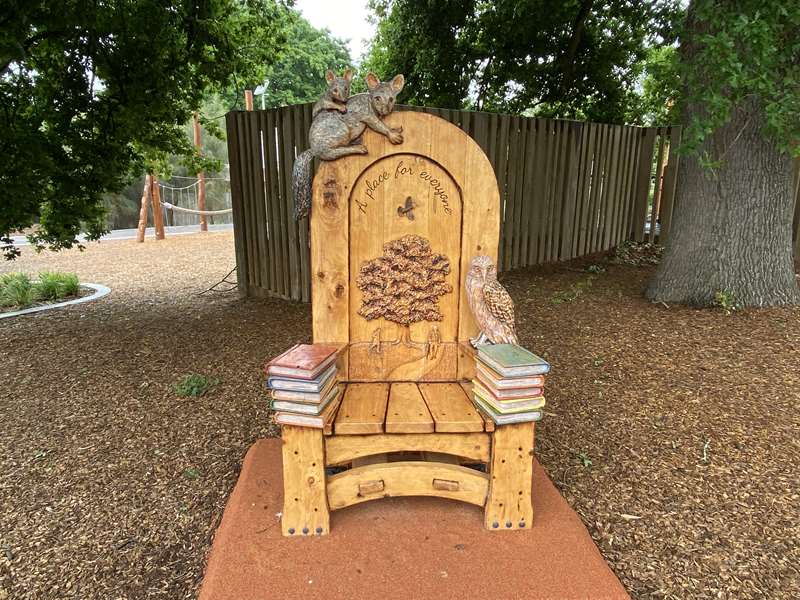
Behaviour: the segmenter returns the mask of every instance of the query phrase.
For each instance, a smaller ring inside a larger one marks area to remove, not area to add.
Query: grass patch
[[[15,272],[6,274],[0,277],[0,307],[7,308],[25,308],[38,301],[50,302],[78,295],[79,289],[79,279],[75,273],[41,272],[38,281],[33,281],[28,274]]]
[[[35,286],[38,298],[45,300],[57,300],[69,296],[77,295],[79,288],[79,281],[77,275],[73,273],[41,272],[39,275],[39,281]]]
[[[7,307],[24,307],[32,304],[36,297],[32,281],[28,275],[24,273],[10,273],[3,275],[0,279],[0,306]]]
[[[589,275],[586,279],[572,284],[568,290],[564,290],[557,292],[552,296],[551,300],[553,304],[558,304],[575,301],[579,297],[591,288],[594,275]]]
[[[180,397],[198,397],[202,396],[219,383],[219,379],[213,378],[200,374],[190,374],[183,377],[174,387],[176,394]]]

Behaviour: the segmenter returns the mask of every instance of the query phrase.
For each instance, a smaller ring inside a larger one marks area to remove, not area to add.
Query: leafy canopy
[[[103,192],[121,190],[132,175],[145,169],[156,171],[170,153],[183,156],[193,172],[204,166],[182,129],[207,93],[226,87],[240,88],[262,82],[266,70],[286,43],[285,29],[289,8],[276,0],[70,0],[55,7],[45,0],[10,0],[0,17],[0,151],[5,163],[0,175],[0,241],[7,256],[16,254],[8,237],[11,232],[31,226],[38,218],[40,227],[31,240],[54,249],[70,248],[84,225],[91,240],[104,233]]]
[[[317,29],[297,14],[293,19],[287,34],[292,43],[283,53],[280,59],[267,69],[266,78],[267,82],[264,99],[266,107],[275,107],[316,101],[327,87],[324,76],[327,69],[333,69],[339,74],[352,65],[350,54],[345,42],[331,35],[330,31]]]
[[[673,39],[673,25],[681,12],[679,0],[659,0],[648,2],[575,0],[552,2],[545,0],[429,0],[371,0],[371,7],[379,25],[365,65],[378,73],[404,73],[408,81],[401,101],[425,105],[581,118],[620,123],[635,101],[637,77],[650,46],[669,44]]]
[[[686,34],[681,41],[681,59],[678,66],[683,106],[692,106],[689,122],[684,124],[683,151],[696,152],[706,139],[729,120],[735,107],[754,104],[756,108],[750,118],[764,118],[765,133],[776,141],[780,149],[800,156],[800,2],[772,2],[764,0],[747,0],[735,3],[721,3],[710,0],[697,0],[690,6],[689,17],[694,23],[687,23]],[[702,157],[709,166],[718,163],[721,157]]]

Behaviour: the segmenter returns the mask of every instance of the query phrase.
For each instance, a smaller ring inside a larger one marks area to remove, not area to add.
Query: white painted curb
[[[24,309],[0,314],[0,319],[23,315],[62,307],[92,301],[104,297],[110,293],[111,289],[101,284],[85,283],[81,283],[80,287],[86,287],[96,290],[93,294],[79,298],[67,301]]]

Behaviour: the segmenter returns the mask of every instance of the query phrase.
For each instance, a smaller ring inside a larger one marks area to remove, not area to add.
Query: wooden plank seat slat
[[[434,433],[434,422],[426,403],[417,385],[413,383],[393,383],[390,388],[388,405],[385,422],[385,433]]]
[[[404,434],[423,433],[461,433],[493,431],[493,423],[480,415],[470,400],[471,384],[457,383],[397,383],[377,382],[373,383],[346,383],[342,400],[332,428],[325,426],[324,435]]]
[[[435,431],[443,433],[450,432],[476,432],[485,430],[483,418],[479,415],[463,389],[458,383],[420,383],[419,388],[426,402],[435,423]]]
[[[487,432],[491,432],[495,430],[495,422],[481,411],[476,408],[476,410],[482,418],[484,422],[484,430]],[[473,385],[471,381],[466,381],[459,383],[467,396],[468,400],[472,398],[472,389]]]
[[[383,432],[384,423],[389,391],[389,383],[353,383],[346,386],[343,399],[338,411],[335,421],[334,430],[335,434],[377,434]]]

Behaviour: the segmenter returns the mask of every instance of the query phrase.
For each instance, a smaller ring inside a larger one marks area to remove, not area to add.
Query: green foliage
[[[191,467],[184,470],[183,474],[185,478],[191,481],[197,480],[202,475],[199,469]]]
[[[269,68],[266,75],[267,85],[264,94],[265,107],[274,107],[316,101],[327,87],[324,76],[327,69],[332,69],[339,74],[353,64],[345,42],[332,36],[328,30],[317,30],[298,14],[292,20],[288,33],[291,44],[280,56],[279,60]]]
[[[56,300],[68,296],[76,295],[79,290],[79,280],[76,274],[72,273],[44,272],[39,272],[39,280],[35,285],[37,298],[44,300]]]
[[[199,397],[205,395],[208,391],[219,383],[219,379],[213,378],[200,374],[189,374],[182,378],[174,387],[176,394],[180,397]]]
[[[637,100],[631,104],[628,120],[649,126],[665,126],[679,123],[680,117],[677,111],[680,86],[680,79],[678,73],[678,50],[673,46],[657,46],[648,49],[646,56],[642,64],[641,93]]]
[[[572,302],[575,300],[591,288],[594,275],[590,275],[585,279],[570,285],[570,289],[556,292],[551,299],[553,304],[558,304]]]
[[[713,304],[723,310],[726,315],[729,315],[740,308],[740,304],[733,292],[725,290],[716,291]]]
[[[0,177],[3,198],[0,202],[0,242],[8,258],[16,254],[8,235],[39,221],[39,229],[30,237],[39,247],[68,248],[76,244],[76,236],[84,227],[90,240],[98,238],[106,228],[103,193],[120,191],[133,175],[145,169],[161,172],[170,153],[180,156],[193,171],[203,161],[184,134],[183,127],[208,93],[225,88],[239,89],[263,81],[266,70],[286,43],[285,28],[290,10],[279,0],[148,0],[96,2],[92,0],[76,0],[54,7],[44,2],[12,2],[3,11],[0,35],[0,153],[4,162]]]
[[[591,264],[586,267],[586,271],[593,274],[601,274],[606,272],[606,268],[603,266],[599,264]]]
[[[681,12],[679,0],[658,0],[646,3],[616,0],[600,3],[582,1],[550,2],[543,0],[466,0],[428,0],[422,9],[414,0],[372,0],[370,4],[379,28],[364,65],[378,73],[405,73],[407,82],[399,101],[413,104],[590,119],[621,123],[636,98],[636,81],[648,52],[647,48],[673,42],[673,26]]]
[[[8,273],[0,277],[0,306],[7,307],[25,308],[36,301],[53,301],[78,294],[80,288],[78,276],[74,273],[40,272],[37,281],[31,280],[30,276],[24,273]]]
[[[8,273],[0,277],[0,306],[5,307],[18,307],[23,308],[30,305],[34,301],[35,295],[32,281],[28,275],[24,273]]]
[[[681,46],[681,59],[678,70],[682,85],[682,101],[693,108],[684,127],[682,151],[701,154],[703,163],[717,168],[732,140],[709,155],[700,149],[706,139],[729,120],[735,107],[747,105],[754,106],[749,118],[765,118],[764,133],[774,139],[781,149],[800,156],[800,2],[768,2],[761,0],[749,0],[733,3],[722,3],[709,0],[696,0],[690,5]]]
[[[588,455],[585,451],[581,451],[576,454],[576,457],[584,468],[589,468],[593,465],[592,461]]]

